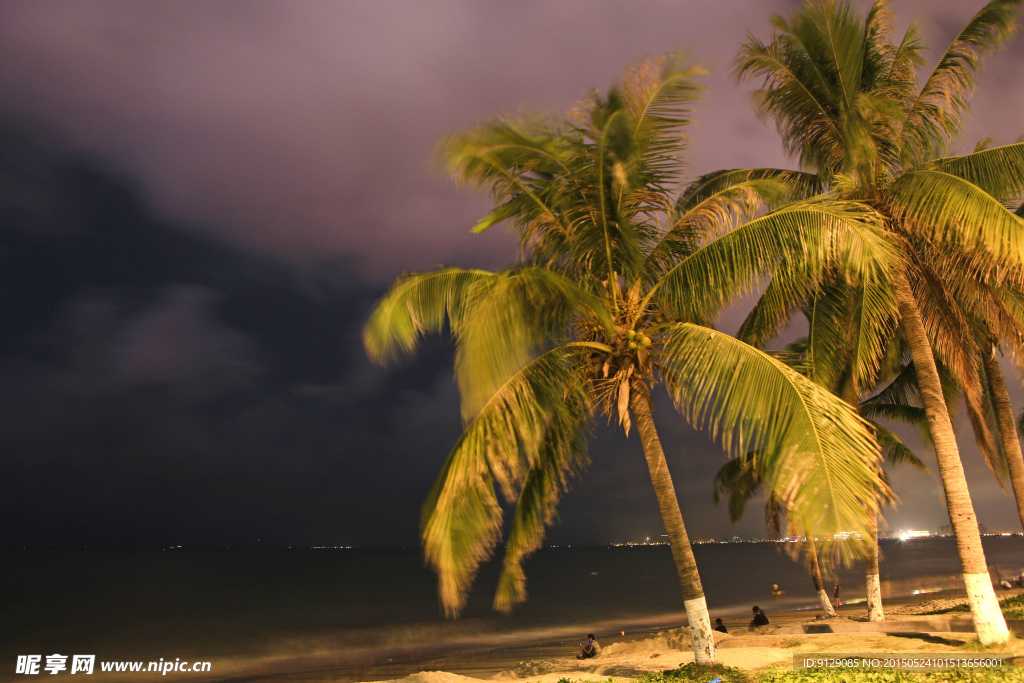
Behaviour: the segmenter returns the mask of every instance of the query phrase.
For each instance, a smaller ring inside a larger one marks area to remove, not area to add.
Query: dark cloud
[[[769,14],[794,6],[793,2],[528,2],[512,5],[459,2],[308,3],[238,2],[172,4],[43,2],[0,2],[0,321],[0,543],[143,543],[414,544],[420,503],[461,427],[447,341],[429,340],[415,360],[385,371],[367,363],[358,333],[372,302],[399,272],[447,263],[493,268],[514,259],[514,241],[499,229],[473,237],[465,231],[488,206],[485,198],[453,186],[435,166],[434,145],[448,132],[509,111],[564,111],[591,87],[603,88],[644,55],[682,49],[712,69],[693,133],[692,173],[727,167],[788,165],[773,129],[753,116],[745,92],[729,78],[731,57],[749,29],[766,38]],[[592,440],[592,465],[565,499],[552,543],[592,543],[660,535],[660,521],[638,442],[599,425]],[[718,448],[678,419],[662,395],[656,412],[692,536],[758,535],[763,525],[756,502],[737,530],[711,502],[707,482],[723,461]],[[1024,40],[989,61],[964,138],[966,147],[985,134],[1005,143],[1022,134]],[[892,473],[903,507],[887,515],[892,527],[932,527],[945,519],[936,480],[905,469]],[[967,440],[961,441],[981,520],[992,528],[1017,529],[1013,509]],[[960,2],[896,3],[901,28],[919,14],[929,44],[945,45],[974,9]],[[733,330],[744,313],[740,305],[721,322]]]

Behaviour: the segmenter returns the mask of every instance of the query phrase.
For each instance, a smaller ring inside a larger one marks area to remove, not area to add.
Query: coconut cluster
[[[651,338],[642,333],[632,329],[629,329],[626,333],[626,335],[629,340],[627,346],[630,350],[634,350],[640,347],[646,348],[650,346],[652,342]]]

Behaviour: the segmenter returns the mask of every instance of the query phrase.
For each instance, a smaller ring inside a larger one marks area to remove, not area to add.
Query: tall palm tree
[[[678,197],[671,190],[678,182],[698,70],[669,55],[642,63],[605,96],[594,95],[569,116],[545,119],[520,117],[488,123],[449,138],[442,147],[449,167],[459,179],[490,190],[497,206],[474,227],[475,232],[507,220],[520,236],[521,252],[517,264],[495,272],[449,268],[401,276],[378,304],[364,330],[365,348],[380,363],[414,350],[422,333],[441,332],[447,322],[457,345],[455,363],[465,427],[423,507],[422,536],[427,561],[439,574],[441,600],[448,614],[458,614],[477,569],[501,540],[502,514],[498,491],[514,506],[494,607],[507,611],[526,597],[523,558],[540,546],[568,480],[586,464],[586,433],[600,412],[627,431],[636,424],[678,573],[697,662],[714,661],[714,645],[702,586],[653,416],[653,388],[663,382],[681,415],[719,440],[728,454],[762,450],[765,476],[796,521],[813,532],[863,528],[865,510],[875,510],[876,491],[887,489],[876,474],[878,447],[863,421],[847,406],[774,358],[709,327],[719,312],[785,262],[800,262],[799,272],[812,274],[849,262],[853,280],[870,280],[890,267],[891,248],[878,237],[875,213],[859,204],[821,198],[784,204],[786,175],[695,185]]]
[[[713,481],[713,501],[716,505],[724,498],[728,499],[727,505],[731,521],[735,524],[741,519],[747,503],[751,499],[763,491],[763,485],[758,468],[756,451],[730,460],[718,470]],[[825,589],[822,577],[816,544],[817,539],[791,527],[788,535],[805,536],[805,540],[800,546],[817,596],[826,617],[835,617],[836,613]],[[781,520],[786,514],[784,505],[778,500],[773,491],[766,492],[765,513],[766,526],[777,536],[781,536]]]
[[[1024,275],[1024,223],[999,201],[1000,196],[1019,195],[1024,187],[1024,144],[1006,145],[958,157],[938,158],[959,135],[982,56],[1003,45],[1016,29],[1019,0],[992,0],[959,33],[920,88],[917,77],[922,48],[915,23],[898,42],[892,40],[891,16],[885,0],[877,0],[865,17],[860,16],[847,4],[825,0],[807,3],[788,18],[774,17],[775,34],[767,44],[751,36],[736,59],[739,76],[765,79],[757,94],[759,111],[776,122],[786,148],[838,196],[868,204],[881,213],[892,243],[901,249],[900,266],[891,273],[892,290],[880,294],[895,303],[911,351],[979,640],[985,645],[1005,642],[1009,636],[990,581],[976,521],[935,361],[936,355],[956,376],[968,400],[976,404],[979,390],[966,327],[949,325],[941,275],[969,278],[981,285],[1011,281],[1018,287]],[[792,303],[780,293],[771,313],[781,320]]]
[[[788,345],[785,351],[774,354],[781,360],[839,396],[870,421],[885,458],[892,464],[909,464],[927,473],[927,468],[898,437],[872,418],[880,417],[921,428],[926,439],[927,429],[922,410],[913,404],[916,397],[912,364],[903,361],[899,336],[893,338],[877,379],[884,378],[889,383],[870,397],[852,396],[851,391],[855,377],[853,341],[859,337],[855,324],[857,314],[863,307],[863,290],[832,280],[820,287],[813,301],[802,310],[809,323],[809,334]],[[762,490],[756,453],[732,460],[720,469],[713,483],[713,499],[715,504],[728,495],[730,517],[734,523],[739,520],[748,501]],[[877,517],[868,519],[865,567],[869,621],[884,621],[878,563]],[[812,538],[801,547],[822,607],[827,616],[834,616],[835,612],[822,583],[817,551]],[[765,522],[774,533],[781,534],[780,521],[786,511],[769,489],[766,493]],[[948,380],[944,384],[947,400],[951,400],[955,389]],[[741,328],[741,334],[753,334],[747,320]],[[805,535],[802,530],[791,528],[789,535]]]
[[[885,386],[868,397],[859,401],[858,412],[876,426],[876,433],[885,458],[893,465],[908,464],[923,472],[929,471],[922,461],[893,434],[876,422],[881,419],[916,427],[920,430],[922,443],[932,444],[925,410],[919,406],[920,398],[913,361],[906,362],[906,341],[899,337],[892,347],[899,350],[899,360],[905,361]],[[866,590],[869,621],[884,621],[879,564],[880,556],[877,535],[877,519],[871,520],[872,542],[865,559]],[[943,392],[947,405],[953,405],[958,394],[954,380],[940,367],[940,374]]]

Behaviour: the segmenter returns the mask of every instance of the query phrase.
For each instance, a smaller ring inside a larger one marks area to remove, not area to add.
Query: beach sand
[[[969,613],[959,612],[923,618],[919,616],[966,602],[960,593],[910,597],[886,602],[886,620],[893,629],[910,629],[903,633],[859,632],[868,625],[865,605],[844,605],[835,619],[816,621],[817,612],[810,610],[769,614],[772,624],[756,633],[747,631],[747,619],[725,619],[729,634],[716,633],[717,663],[748,670],[760,670],[773,665],[791,669],[795,653],[881,653],[956,652],[961,645],[976,638],[969,630]],[[384,665],[366,671],[360,680],[387,681],[391,683],[474,683],[480,679],[503,683],[553,683],[563,678],[592,681],[631,679],[648,672],[668,670],[694,661],[687,628],[666,631],[599,638],[604,649],[598,658],[582,661],[574,659],[576,650],[565,645],[511,649],[506,651],[467,653],[421,662],[423,670],[409,675],[397,675],[401,667],[407,672],[409,664],[394,667],[395,676]],[[1024,641],[1015,640],[998,651],[1024,656]],[[830,633],[803,633],[803,626],[809,623],[816,629],[842,631]],[[323,677],[314,680],[354,680],[352,670],[337,678]],[[1000,598],[1012,596],[1020,590],[1000,592]],[[926,624],[930,631],[915,630]]]

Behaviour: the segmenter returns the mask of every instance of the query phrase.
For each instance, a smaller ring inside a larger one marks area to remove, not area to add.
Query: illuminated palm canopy
[[[1006,641],[1008,634],[989,582],[976,521],[935,361],[948,368],[963,392],[979,443],[990,460],[999,449],[985,421],[984,375],[978,359],[988,359],[994,339],[1018,352],[1024,347],[1024,321],[1019,302],[1024,286],[1024,221],[1012,212],[1024,191],[1024,142],[988,149],[981,143],[972,155],[945,157],[960,131],[983,55],[1000,47],[1016,31],[1019,0],[992,0],[964,27],[923,82],[917,80],[923,49],[915,23],[899,40],[894,39],[888,2],[876,0],[865,16],[853,10],[848,2],[808,2],[788,17],[773,17],[774,34],[767,44],[751,36],[736,59],[738,76],[764,79],[755,97],[760,114],[774,119],[785,145],[833,196],[856,201],[879,212],[890,243],[899,250],[894,271],[858,286],[853,298],[856,335],[836,348],[842,353],[852,350],[857,358],[849,395],[857,399],[878,382],[881,360],[897,321],[903,325],[937,458],[980,640],[987,645]],[[775,334],[798,306],[823,297],[836,309],[849,304],[850,297],[825,290],[809,278],[802,288],[772,283],[742,330],[741,337],[761,344]]]
[[[922,84],[917,77],[923,50],[916,23],[898,40],[893,36],[888,2],[876,1],[865,17],[858,14],[846,3],[811,2],[788,18],[774,18],[775,35],[767,44],[751,37],[736,60],[739,76],[765,79],[755,98],[761,115],[775,120],[786,147],[828,188],[844,198],[860,200],[881,212],[892,241],[902,251],[901,268],[909,279],[939,358],[961,378],[973,407],[980,405],[979,384],[973,360],[978,350],[966,311],[976,312],[988,322],[994,334],[1018,351],[1024,338],[1018,294],[1024,285],[1024,221],[1006,209],[1017,205],[1024,186],[1024,142],[978,151],[965,156],[939,158],[959,135],[982,55],[1002,45],[1016,29],[1017,0],[997,0],[988,4],[961,32]],[[859,387],[871,388],[883,347],[867,343],[869,336],[885,340],[892,332],[896,307],[891,285],[862,293],[863,338],[856,342],[861,355]],[[799,303],[805,303],[818,283],[811,282],[791,299],[771,290],[740,336],[756,343],[772,337]]]
[[[799,283],[839,269],[853,282],[871,282],[890,268],[893,252],[881,232],[877,214],[860,203],[810,195],[819,189],[806,173],[712,174],[679,191],[687,127],[701,72],[674,55],[648,61],[629,71],[622,85],[588,99],[567,117],[519,117],[488,123],[447,139],[441,149],[455,177],[492,193],[496,207],[475,226],[476,232],[507,221],[519,234],[521,250],[517,264],[496,272],[450,268],[402,276],[379,303],[363,332],[367,352],[380,363],[414,350],[422,334],[442,331],[446,321],[456,342],[456,369],[466,430],[452,451],[423,510],[423,538],[428,561],[439,571],[443,604],[453,614],[461,608],[477,568],[501,539],[502,511],[498,492],[515,505],[495,607],[506,610],[525,597],[521,559],[538,547],[571,476],[586,464],[586,436],[597,412],[616,420],[628,431],[636,419],[648,458],[657,438],[650,420],[651,388],[662,382],[690,423],[707,430],[733,456],[755,448],[764,454],[765,475],[800,526],[818,533],[865,529],[865,512],[874,513],[877,492],[886,488],[877,475],[878,446],[865,423],[844,403],[771,356],[709,327],[725,307],[783,267]],[[686,535],[679,517],[678,532],[666,521],[675,554]],[[686,600],[700,595],[699,577],[688,584],[680,567]]]

